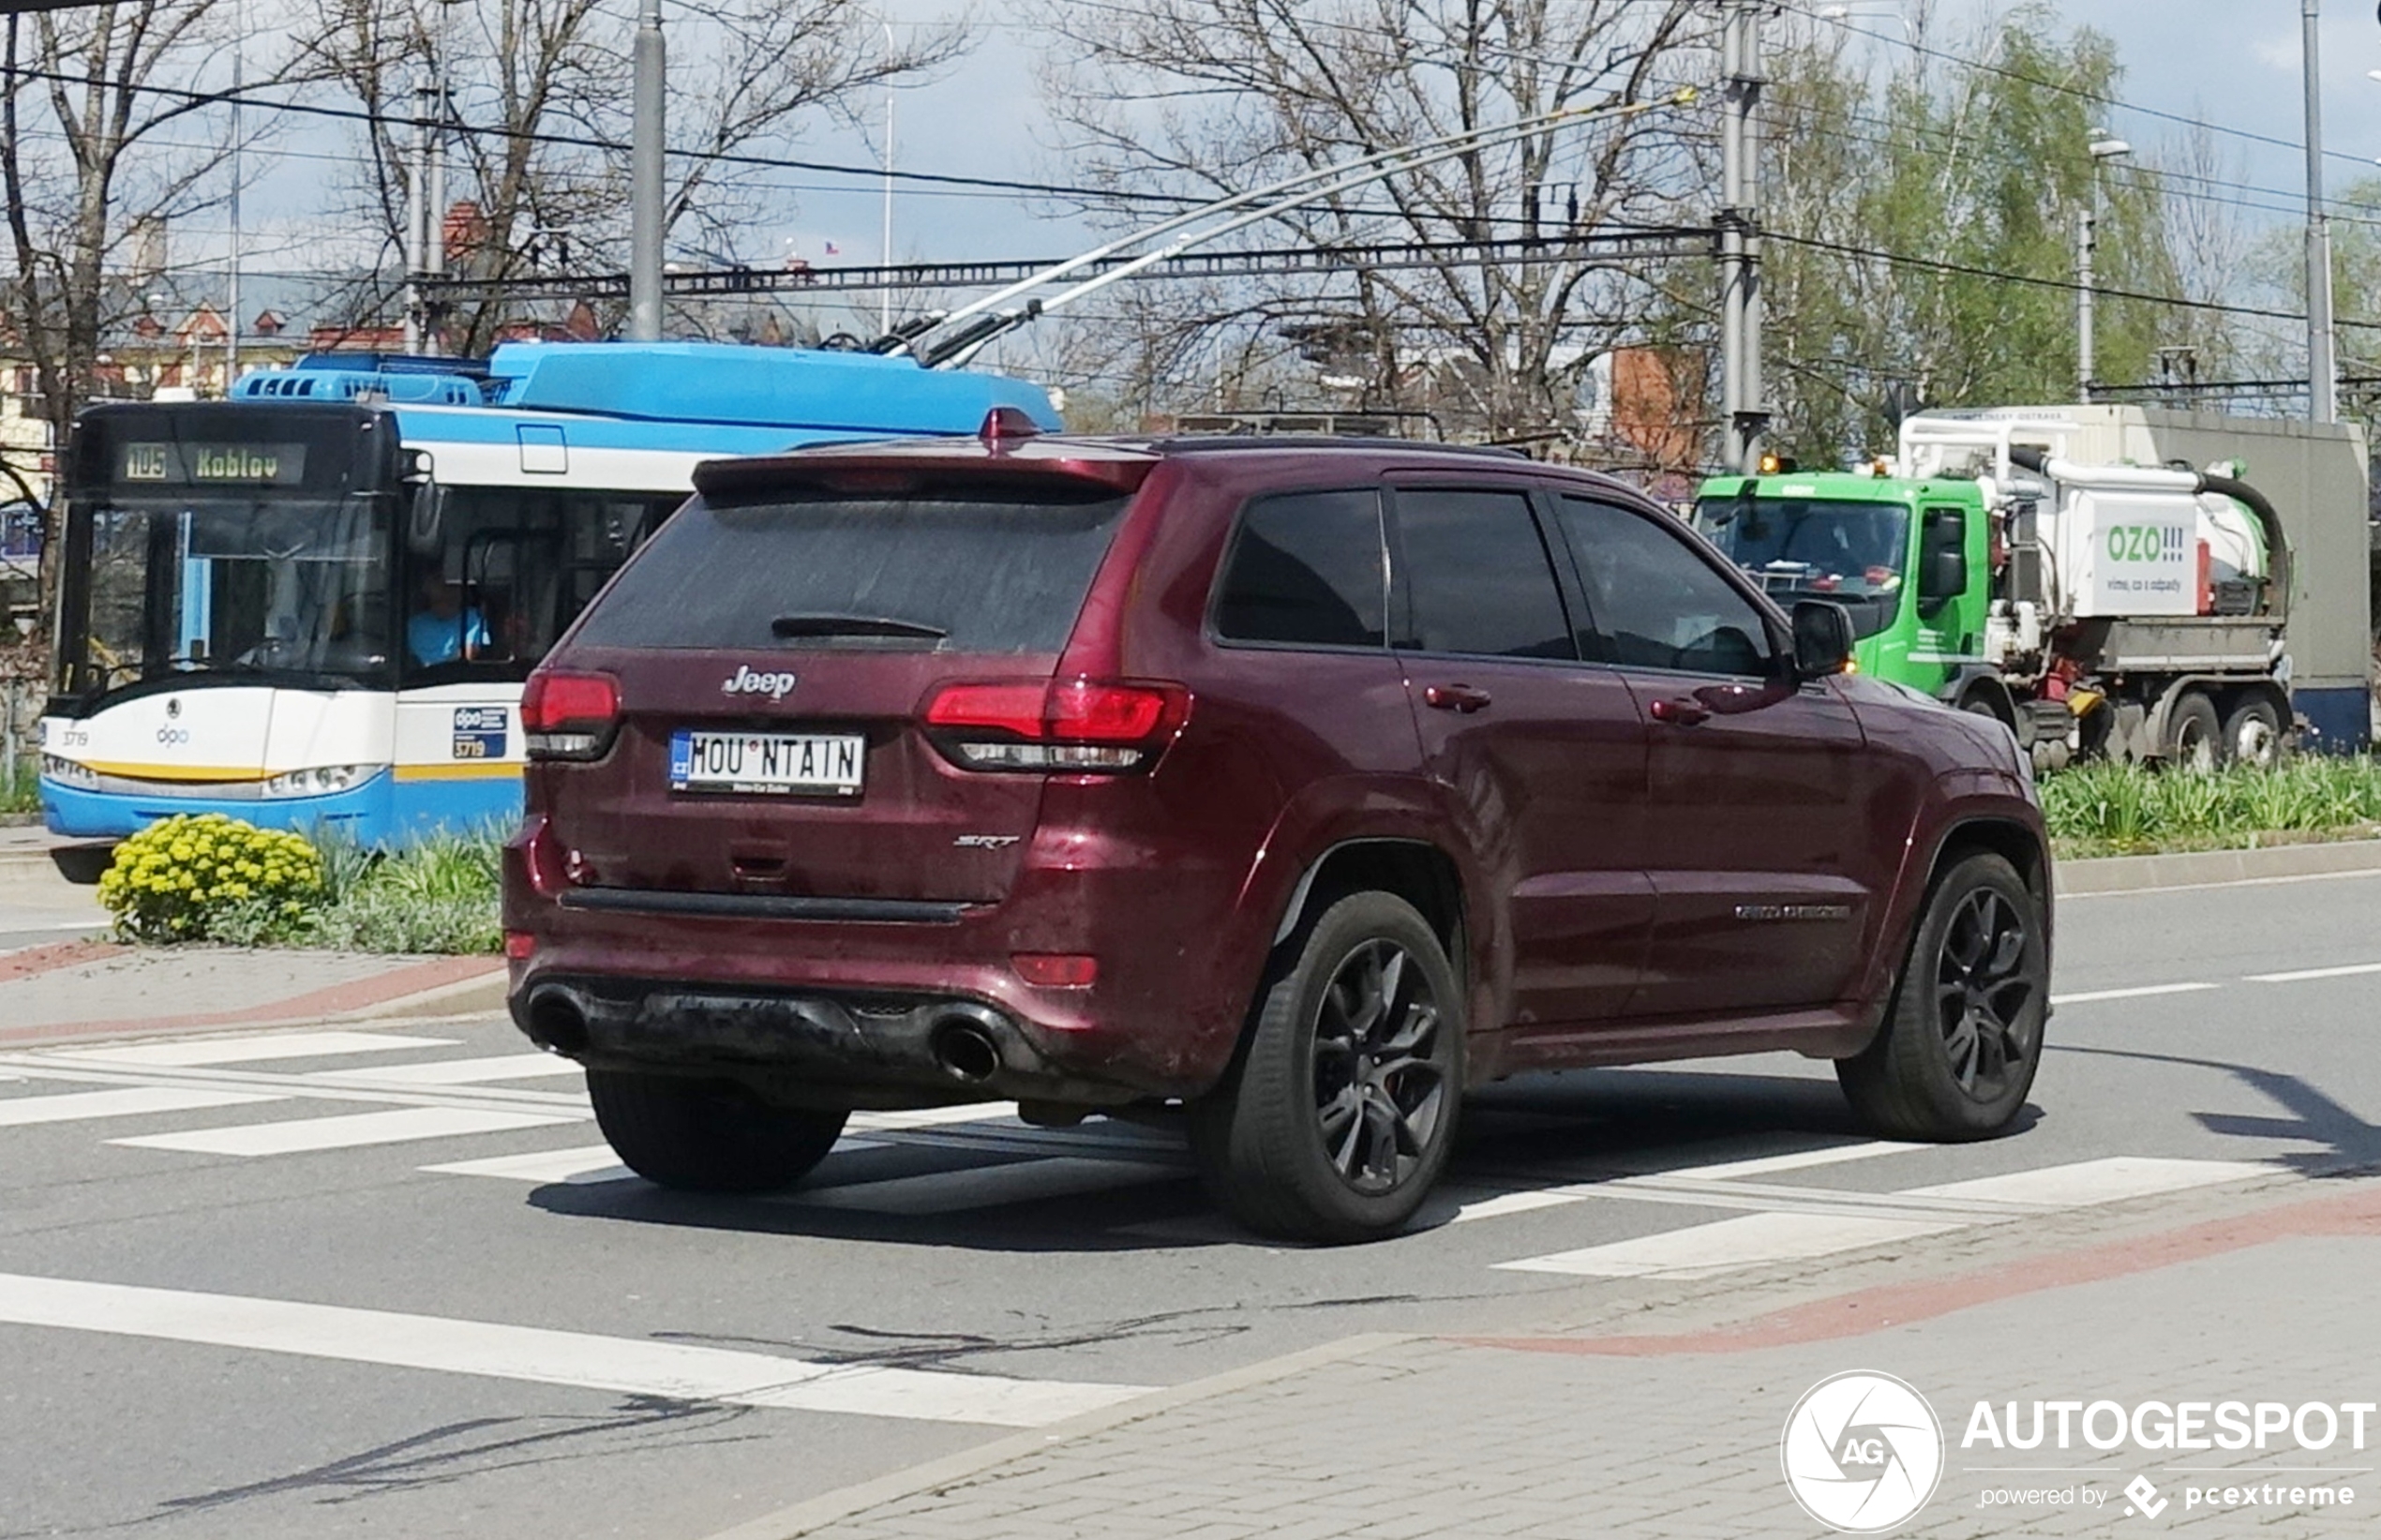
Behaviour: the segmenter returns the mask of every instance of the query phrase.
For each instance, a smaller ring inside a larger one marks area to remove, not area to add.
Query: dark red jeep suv
[[[1677,521],[1617,482],[1500,453],[1364,441],[1022,437],[995,421],[978,440],[829,448],[702,466],[696,497],[620,572],[527,686],[528,817],[507,852],[504,907],[515,1020],[533,1040],[584,1062],[602,1130],[633,1170],[676,1188],[756,1191],[793,1183],[830,1150],[850,1110],[1002,1099],[1041,1123],[1179,1108],[1216,1198],[1258,1231],[1328,1241],[1380,1235],[1407,1220],[1448,1158],[1465,1089],[1522,1070],[1783,1049],[1834,1059],[1854,1107],[1882,1133],[1920,1139],[1982,1138],[2008,1126],[2029,1094],[2046,1019],[2051,873],[2028,763],[2000,725],[1845,672],[1849,620],[1826,603],[1781,612]]]

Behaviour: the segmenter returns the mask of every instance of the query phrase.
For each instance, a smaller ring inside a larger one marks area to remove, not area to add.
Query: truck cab
[[[1866,473],[1790,471],[1780,474],[1713,478],[1699,492],[1695,520],[1699,530],[1782,604],[1822,598],[1841,605],[1852,617],[1859,670],[1917,688],[1947,702],[1990,712],[2015,728],[2016,715],[1984,650],[1995,560],[1989,520],[1978,482],[1959,479],[1911,480]]]

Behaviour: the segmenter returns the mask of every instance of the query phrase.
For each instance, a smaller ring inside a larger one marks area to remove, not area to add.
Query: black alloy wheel
[[[1900,977],[1876,1037],[1861,1054],[1836,1062],[1838,1079],[1857,1114],[1882,1136],[1912,1140],[1962,1141],[1986,1138],[2007,1129],[2022,1110],[2039,1067],[2048,1009],[2049,952],[2046,907],[2004,857],[1978,851],[1958,859],[1938,876],[1929,893]]]
[[[1316,1124],[1332,1167],[1354,1191],[1369,1195],[1385,1194],[1412,1176],[1432,1142],[1449,1093],[1443,1066],[1433,1060],[1442,1016],[1426,971],[1395,941],[1376,939],[1362,944],[1343,961],[1322,994],[1311,1038]]]
[[[2028,937],[2026,918],[1992,888],[1983,886],[1969,890],[1959,902],[1943,934],[1936,967],[1936,1001],[1940,1029],[1954,1079],[1969,1098],[1988,1104],[2004,1095],[2014,1073],[2030,1074],[2038,1030],[2039,1012],[2030,1010],[2040,987],[2025,969]]]
[[[1202,1175],[1213,1198],[1251,1230],[1285,1239],[1327,1243],[1371,1240],[1395,1233],[1412,1219],[1449,1158],[1460,1110],[1464,1022],[1460,984],[1441,939],[1412,904],[1392,893],[1362,890],[1317,905],[1280,949],[1255,1001],[1239,1053],[1220,1084],[1190,1106],[1190,1132]]]

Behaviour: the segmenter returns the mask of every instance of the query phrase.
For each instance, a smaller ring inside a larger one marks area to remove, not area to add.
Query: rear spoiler
[[[1036,439],[1010,448],[971,438],[831,446],[769,456],[711,460],[698,463],[692,475],[696,490],[708,496],[744,496],[780,489],[804,488],[850,493],[899,494],[958,486],[1044,487],[1056,491],[1128,495],[1137,490],[1161,460],[1160,456],[1120,446]]]

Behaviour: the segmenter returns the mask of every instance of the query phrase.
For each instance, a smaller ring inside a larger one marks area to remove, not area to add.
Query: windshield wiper
[[[782,638],[880,637],[939,641],[949,638],[947,630],[921,623],[894,618],[827,614],[798,614],[776,617],[770,625],[773,635]]]

